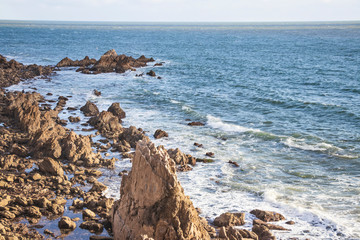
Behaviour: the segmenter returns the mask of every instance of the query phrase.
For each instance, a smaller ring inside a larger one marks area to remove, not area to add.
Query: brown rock
[[[152,70],[151,70],[145,74],[148,75],[152,77],[155,77],[156,75],[156,73]]]
[[[141,141],[137,145],[134,159],[132,169],[128,176],[123,176],[120,192],[121,198],[114,205],[112,212],[112,222],[114,237],[116,239],[141,239],[141,235],[146,235],[150,238],[159,239],[211,239],[199,217],[189,198],[185,196],[182,188],[176,177],[175,168],[175,164],[170,158],[165,149],[161,146],[157,148],[151,142],[145,141]]]
[[[65,217],[62,217],[60,221],[58,223],[58,227],[62,230],[74,230],[76,227],[76,223],[72,221],[69,217],[63,216]]]
[[[88,230],[93,233],[99,233],[103,232],[103,225],[100,223],[98,223],[94,221],[87,221],[82,223],[81,222],[80,228]]]
[[[160,129],[157,129],[154,134],[154,138],[157,139],[165,137],[168,137],[168,133]]]
[[[95,89],[93,91],[94,95],[99,96],[101,95],[101,92]]]
[[[40,180],[42,177],[39,173],[35,173],[32,177],[33,180],[36,181]]]
[[[177,148],[175,149],[169,149],[168,152],[169,156],[174,160],[176,164],[183,165],[189,164],[194,165],[196,164],[196,159],[191,156],[192,155],[187,155],[183,153]]]
[[[214,153],[212,152],[207,152],[205,155],[209,157],[214,157]]]
[[[285,220],[285,217],[282,215],[278,213],[269,211],[265,211],[257,209],[253,210],[250,213],[254,215],[258,218],[265,222],[276,221]]]
[[[45,158],[43,161],[38,164],[39,168],[40,171],[46,174],[63,177],[64,176],[64,172],[62,167],[59,162],[51,158]]]
[[[201,122],[191,122],[187,124],[190,126],[204,126],[205,124]]]
[[[252,231],[258,235],[259,240],[276,240],[276,238],[270,231],[266,226],[262,225],[253,225]]]
[[[32,207],[28,207],[27,210],[27,214],[29,217],[36,218],[41,218],[42,216],[42,215],[39,208],[34,206],[30,206]]]
[[[239,164],[237,162],[229,160],[228,163],[229,163],[236,167],[239,167]]]
[[[220,216],[215,218],[214,223],[214,225],[219,227],[226,226],[224,227],[231,226],[237,226],[244,225],[245,223],[245,213],[231,213],[227,212],[220,215]]]
[[[120,106],[120,104],[116,102],[114,103],[112,103],[112,104],[108,109],[107,111],[111,112],[114,116],[118,117],[121,123],[121,119],[125,118],[126,116],[126,114]]]
[[[102,192],[108,188],[103,184],[99,182],[95,182],[93,185],[93,187],[89,190],[92,192]]]
[[[295,225],[295,222],[291,220],[284,223],[287,223],[285,224],[291,225]]]
[[[122,133],[119,136],[119,140],[123,141],[123,140],[130,144],[131,148],[135,148],[138,141],[143,140],[149,140],[149,138],[141,131],[137,129],[133,126],[128,127],[130,128],[124,128]]]
[[[99,111],[96,105],[93,103],[89,101],[87,101],[85,105],[79,109],[84,113],[85,116],[95,116],[99,114]]]
[[[267,227],[268,229],[272,230],[276,230],[289,231],[289,229],[284,228],[284,227],[268,223],[263,221],[259,219],[254,219],[253,221],[253,225],[263,225]]]
[[[90,219],[94,219],[96,216],[96,214],[92,211],[89,209],[85,209],[84,211],[83,209],[82,215],[84,220]]]
[[[97,116],[92,117],[89,121],[90,124],[99,130],[101,134],[110,137],[120,136],[119,135],[122,131],[123,130],[118,118],[114,116],[111,112],[105,111],[103,111]]]
[[[80,117],[76,117],[70,116],[68,118],[70,122],[75,123],[73,122],[77,123],[75,122],[80,122],[81,118],[80,120]]]

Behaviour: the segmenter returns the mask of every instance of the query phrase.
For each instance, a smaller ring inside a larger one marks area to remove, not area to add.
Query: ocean
[[[59,95],[72,96],[66,105],[79,108],[88,100],[94,101],[101,110],[106,110],[112,102],[119,102],[127,115],[123,124],[126,128],[131,125],[143,128],[156,145],[163,145],[167,148],[177,148],[198,158],[204,158],[206,152],[215,152],[214,163],[198,163],[191,172],[178,173],[178,177],[185,191],[191,198],[195,206],[202,209],[201,215],[211,220],[225,211],[247,211],[245,228],[250,228],[253,217],[248,212],[256,208],[282,213],[286,219],[296,221],[295,226],[279,223],[292,231],[274,233],[281,239],[296,237],[303,239],[360,239],[360,22],[282,23],[136,23],[0,21],[0,54],[26,64],[54,65],[63,58],[81,59],[87,56],[97,59],[108,50],[115,49],[118,54],[152,57],[164,66],[156,67],[151,64],[134,72],[88,75],[75,72],[74,68],[65,68],[55,74],[51,79],[39,79],[21,83],[8,89],[30,91],[35,87],[40,94],[54,93],[46,99],[57,99]],[[116,170],[107,170],[101,180],[109,187],[105,195],[119,199],[120,178],[118,172],[131,169],[130,160],[123,159],[116,163]],[[169,137],[155,140],[152,135],[159,128],[168,132]],[[148,76],[138,77],[134,75],[151,70],[152,68],[161,79]],[[186,120],[205,122],[204,127],[189,127]],[[69,123],[67,127],[85,135],[79,124]],[[73,113],[65,110],[59,117],[65,119]],[[96,88],[103,94],[98,98],[91,92]],[[236,162],[241,166],[237,168],[229,164],[229,160]],[[203,143],[203,148],[194,147],[194,142]],[[86,120],[79,110],[75,114]],[[116,157],[121,158],[118,153],[111,153]]]

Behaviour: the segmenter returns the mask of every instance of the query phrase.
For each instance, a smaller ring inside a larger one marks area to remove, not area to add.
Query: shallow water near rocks
[[[143,128],[155,143],[170,148],[177,148],[196,157],[204,158],[206,152],[215,152],[214,163],[200,163],[190,172],[178,173],[178,177],[187,195],[210,221],[225,211],[245,211],[248,228],[253,217],[248,212],[255,208],[278,211],[297,224],[289,226],[279,222],[291,232],[275,232],[276,236],[284,238],[292,237],[316,239],[360,239],[360,144],[360,23],[284,24],[271,25],[217,24],[208,25],[182,24],[145,25],[133,24],[21,23],[0,22],[0,38],[1,54],[25,63],[50,64],[54,65],[63,58],[81,59],[86,55],[96,59],[112,47],[120,54],[153,57],[158,62],[165,62],[162,67],[147,67],[123,74],[112,73],[95,75],[87,75],[75,72],[72,68],[61,70],[49,80],[41,79],[22,83],[9,89],[32,91],[31,86],[44,95],[49,92],[55,94],[45,98],[55,100],[60,96],[72,96],[65,106],[80,108],[88,100],[94,101],[101,110],[105,110],[114,102],[119,102],[127,115],[123,124],[126,128],[131,125]],[[130,170],[132,164],[126,159],[120,159],[115,170],[107,170],[101,179],[109,188],[105,195],[118,198],[121,178],[117,174],[123,170]],[[66,125],[83,135],[92,133],[82,131],[81,123],[87,120],[79,111],[65,111],[58,115],[65,120],[71,115],[82,117],[80,122]],[[169,132],[169,138],[155,140],[152,135],[159,128]],[[134,76],[152,69],[160,76],[161,80],[147,76],[138,78]],[[205,127],[189,127],[185,119],[204,122]],[[93,89],[101,90],[102,94],[99,98],[93,94]],[[240,167],[236,168],[226,162],[237,161]],[[203,148],[194,147],[193,142],[203,143]],[[113,153],[112,157],[121,157]]]

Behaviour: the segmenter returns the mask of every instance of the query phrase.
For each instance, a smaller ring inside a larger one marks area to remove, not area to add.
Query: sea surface
[[[34,86],[41,94],[54,93],[46,99],[72,95],[67,105],[79,108],[88,100],[95,101],[101,110],[106,110],[112,102],[119,102],[127,115],[123,124],[126,128],[131,125],[143,128],[155,143],[170,148],[177,148],[186,153],[203,158],[206,152],[215,152],[214,163],[198,163],[191,172],[178,173],[178,177],[187,195],[191,197],[195,206],[202,209],[201,215],[211,220],[225,211],[241,211],[248,212],[256,208],[276,211],[297,223],[291,226],[279,222],[291,231],[274,233],[283,240],[292,237],[315,239],[360,239],[360,22],[283,23],[117,23],[0,21],[0,55],[28,64],[54,65],[63,58],[81,59],[87,56],[97,58],[110,49],[115,49],[118,54],[152,57],[158,62],[164,62],[162,67],[153,67],[153,63],[134,72],[87,75],[75,72],[74,68],[63,69],[49,80],[40,79],[10,87],[10,89],[31,91]],[[121,178],[116,174],[123,170],[131,170],[130,160],[123,159],[116,163],[116,170],[107,170],[102,180],[108,187],[107,196],[118,198]],[[156,140],[151,136],[159,128],[169,132],[169,138]],[[152,69],[163,79],[134,76]],[[205,127],[189,127],[186,120],[205,122]],[[251,228],[252,215],[247,214],[245,228]],[[80,125],[70,124],[67,126],[82,134]],[[102,94],[99,98],[92,94],[93,89],[101,90]],[[74,113],[65,111],[59,115],[64,119]],[[236,162],[241,166],[237,168],[229,164],[229,160]],[[203,143],[203,148],[194,147],[194,142]],[[83,121],[88,120],[78,111]]]

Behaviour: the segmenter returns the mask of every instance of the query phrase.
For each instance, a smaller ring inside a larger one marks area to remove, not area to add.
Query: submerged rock
[[[183,189],[177,179],[175,171],[175,163],[170,158],[165,149],[161,146],[156,148],[154,144],[148,141],[140,141],[137,145],[132,169],[129,175],[124,175],[121,185],[121,199],[115,203],[112,210],[112,222],[114,237],[116,239],[141,239],[141,236],[147,235],[148,238],[161,239],[211,239],[205,228],[204,224],[201,220],[189,197],[185,196]]]

